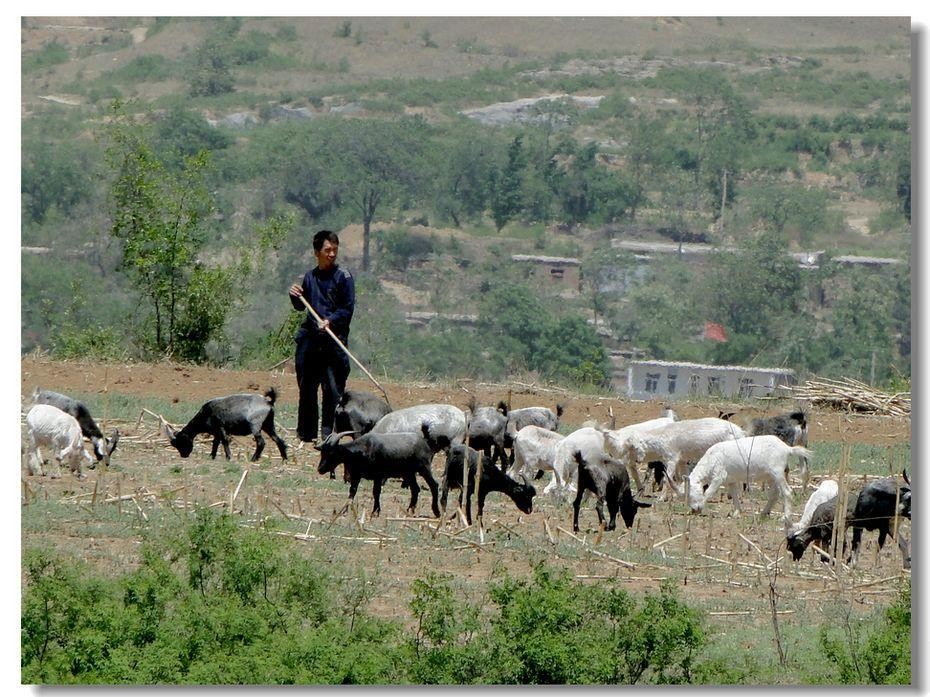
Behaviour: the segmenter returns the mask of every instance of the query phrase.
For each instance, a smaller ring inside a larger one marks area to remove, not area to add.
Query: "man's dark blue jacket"
[[[322,319],[330,321],[330,330],[347,346],[350,322],[354,311],[355,301],[355,292],[354,279],[349,272],[336,265],[328,271],[322,271],[318,268],[313,268],[305,274],[302,280],[302,293],[305,298]],[[332,339],[318,330],[316,321],[308,311],[307,316],[298,334],[306,333],[313,344],[332,344]],[[294,308],[298,310],[306,310],[300,299],[289,295]]]

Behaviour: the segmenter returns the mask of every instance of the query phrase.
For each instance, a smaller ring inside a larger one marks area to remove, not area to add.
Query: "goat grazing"
[[[80,478],[84,477],[81,468],[81,459],[86,459],[91,467],[94,461],[85,449],[80,424],[73,416],[52,405],[38,404],[31,407],[26,417],[28,446],[27,463],[30,474],[44,476],[43,460],[39,447],[46,447],[50,449],[57,464],[57,470],[50,474],[50,478],[60,478],[62,463],[67,462],[70,471]]]
[[[807,416],[803,410],[797,410],[790,413],[763,418],[754,418],[748,430],[748,435],[774,435],[790,446],[808,446],[808,427]],[[806,492],[809,479],[809,470],[807,460],[802,460],[800,469],[802,481],[802,492]]]
[[[799,561],[810,544],[817,542],[822,549],[827,549],[832,542],[838,498],[836,496],[818,504],[808,517],[806,508],[805,515],[807,522],[801,527],[796,526],[786,536],[786,547],[791,553],[794,561]],[[842,548],[846,549],[845,529],[849,524],[849,519],[853,514],[856,502],[855,498],[850,498],[847,503],[846,516],[846,524],[842,533],[843,543]],[[821,561],[830,561],[827,557],[821,555]]]
[[[661,468],[667,477],[670,472],[669,484],[676,495],[682,495],[675,482],[683,480],[687,473],[687,463],[698,461],[710,447],[720,442],[744,437],[745,434],[740,427],[729,421],[717,418],[709,417],[672,422],[644,433],[633,433],[627,438],[625,446],[617,454],[629,469],[640,462],[650,462],[650,467]],[[661,475],[657,469],[656,475],[657,479]]]
[[[510,451],[510,467],[514,464],[513,442],[518,432],[524,428],[531,425],[554,432],[558,430],[560,419],[563,413],[563,408],[562,404],[557,404],[554,412],[547,407],[528,407],[510,410],[507,415],[507,420],[504,432],[504,448]]]
[[[477,407],[475,399],[473,395],[469,404],[471,415],[467,429],[469,445],[479,451],[484,453],[492,464],[504,460],[504,440],[505,430],[508,418],[508,412],[506,404],[501,400],[496,407]]]
[[[788,456],[809,457],[811,452],[800,446],[789,446],[774,435],[746,437],[718,442],[710,447],[697,463],[688,478],[688,502],[692,512],[699,513],[721,486],[725,486],[732,499],[736,515],[741,512],[740,502],[741,484],[754,480],[762,480],[771,483],[772,487],[762,515],[768,515],[780,493],[783,499],[785,524],[790,521],[791,492],[785,477]]]
[[[494,491],[503,493],[511,499],[520,511],[527,514],[532,513],[532,500],[536,493],[535,489],[522,474],[521,481],[517,481],[506,475],[485,457],[482,466],[478,488],[477,507],[477,514],[480,519],[483,515],[484,503],[487,495]],[[459,489],[459,506],[462,499],[462,479],[466,449],[464,444],[451,446],[447,453],[440,499],[441,508],[445,511],[448,492],[451,488]],[[472,524],[471,499],[474,491],[480,452],[468,446],[468,479],[465,494],[466,506],[465,511],[467,524]]]
[[[823,481],[811,495],[805,505],[801,518],[792,528],[792,532],[798,532],[809,526],[814,512],[818,506],[831,500],[838,495],[838,484],[835,480],[827,479]]]
[[[409,433],[420,434],[424,421],[428,424],[429,433],[434,437],[445,436],[452,443],[462,443],[465,437],[466,429],[466,417],[462,410],[450,404],[423,404],[392,411],[382,417],[369,432],[374,433]]]
[[[352,431],[358,436],[369,432],[382,417],[391,412],[389,404],[372,392],[364,390],[346,389],[341,396],[335,410],[334,424],[336,432]]]
[[[560,495],[577,492],[577,461],[574,456],[575,451],[580,451],[583,458],[588,462],[599,462],[605,454],[605,441],[604,432],[594,427],[583,427],[571,433],[557,443],[552,466],[553,478],[544,490],[545,495],[554,492]]]
[[[216,398],[205,403],[191,420],[180,430],[175,432],[167,424],[163,424],[164,433],[183,458],[187,458],[193,450],[194,438],[203,432],[213,436],[211,458],[215,459],[220,444],[222,444],[227,460],[231,459],[229,436],[253,436],[256,443],[256,450],[251,458],[253,462],[258,460],[265,446],[265,441],[261,434],[262,430],[268,434],[276,444],[283,460],[287,459],[286,443],[274,432],[274,405],[277,394],[275,388],[271,388],[262,395],[245,393]]]
[[[614,530],[616,526],[616,516],[619,511],[626,527],[631,528],[639,508],[650,507],[652,503],[642,502],[635,498],[631,490],[629,475],[624,464],[605,455],[593,460],[586,459],[580,450],[574,450],[572,455],[577,468],[577,490],[573,505],[573,532],[579,532],[578,524],[580,505],[585,492],[591,492],[596,499],[595,508],[601,525],[605,524],[603,506],[606,501],[609,515],[606,530]]]
[[[44,404],[54,406],[75,418],[79,423],[83,436],[89,439],[93,447],[93,451],[97,461],[103,461],[105,466],[109,465],[110,457],[116,448],[120,435],[118,429],[113,429],[109,437],[105,437],[91,415],[87,406],[82,402],[66,395],[48,390],[38,390],[37,387],[32,396],[33,404]]]
[[[556,452],[556,446],[565,438],[561,434],[535,425],[529,425],[520,429],[513,437],[513,462],[506,473],[513,478],[521,475],[525,477],[532,475],[534,479],[539,479],[545,471],[552,471]]]
[[[897,532],[897,542],[902,554],[904,568],[910,568],[911,559],[908,549],[908,542],[900,532],[894,529],[896,521],[902,517],[910,519],[911,513],[911,494],[910,483],[905,473],[905,486],[899,486],[894,478],[886,478],[869,482],[859,493],[852,513],[847,520],[847,525],[853,528],[851,552],[846,562],[852,566],[857,564],[863,530],[879,532],[878,543],[879,551],[883,547],[887,536],[895,537]]]
[[[628,425],[618,429],[605,431],[607,453],[616,458],[621,459],[628,440],[635,433],[644,434],[658,429],[677,421],[679,417],[670,409],[666,409],[664,416],[642,422]],[[642,483],[637,469],[634,463],[627,461],[628,472],[638,489],[642,489]],[[661,484],[661,473],[657,470],[656,484]]]
[[[374,505],[372,515],[380,515],[380,494],[384,482],[389,479],[401,479],[411,495],[407,513],[414,515],[420,489],[416,481],[417,473],[424,479],[431,491],[433,517],[439,517],[438,499],[438,485],[430,470],[434,451],[422,434],[406,432],[394,433],[367,433],[346,444],[340,444],[341,438],[349,434],[344,432],[332,434],[315,448],[320,452],[319,474],[331,473],[339,464],[344,464],[345,476],[350,485],[349,492],[349,502],[354,500],[360,481],[364,479],[372,481]]]

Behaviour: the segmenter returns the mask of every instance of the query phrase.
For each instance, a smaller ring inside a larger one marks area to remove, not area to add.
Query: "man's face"
[[[325,240],[322,247],[319,251],[314,251],[320,270],[327,270],[331,268],[335,265],[338,253],[338,246],[327,240]]]

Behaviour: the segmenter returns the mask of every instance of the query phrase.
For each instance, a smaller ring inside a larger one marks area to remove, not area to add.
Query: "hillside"
[[[423,130],[402,178],[414,179],[373,216],[373,272],[391,309],[475,315],[489,277],[526,281],[530,273],[508,263],[513,253],[573,257],[589,267],[614,242],[687,240],[730,245],[774,228],[792,251],[905,259],[909,254],[910,30],[908,18],[169,18],[29,17],[22,19],[23,247],[23,348],[47,347],[64,321],[80,327],[90,316],[86,278],[93,275],[112,306],[105,316],[126,316],[136,303],[119,269],[120,249],[109,230],[108,167],[102,153],[113,99],[126,101],[139,123],[148,123],[175,160],[201,146],[213,151],[215,207],[200,257],[210,264],[231,265],[236,247],[254,239],[256,227],[274,216],[294,215],[292,234],[248,293],[250,300],[229,322],[230,345],[213,351],[214,360],[238,359],[247,345],[282,326],[288,307],[266,310],[294,274],[311,261],[297,230],[330,226],[342,233],[344,264],[362,266],[362,224],[342,193],[316,207],[323,191],[299,191],[313,185],[319,145],[340,129],[405,119]],[[554,311],[613,321],[629,312],[629,297],[592,300],[592,285],[543,293],[543,304]],[[520,211],[493,212],[509,145],[523,138]],[[886,377],[907,353],[898,350],[879,367]],[[811,307],[823,333],[832,330],[820,307]],[[473,179],[470,192],[454,181],[458,172]],[[71,307],[52,302],[52,295],[76,297]],[[890,335],[909,338],[909,330],[893,327]],[[643,336],[629,336],[626,345],[644,345]]]

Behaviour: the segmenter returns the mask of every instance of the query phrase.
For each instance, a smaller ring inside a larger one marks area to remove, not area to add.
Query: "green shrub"
[[[25,74],[67,62],[70,57],[70,53],[67,47],[55,40],[54,40],[43,45],[41,49],[35,53],[23,56],[21,68],[23,73]]]
[[[827,659],[839,669],[841,682],[845,684],[890,684],[911,685],[911,588],[908,582],[902,589],[894,603],[882,613],[881,619],[877,622],[871,619],[852,627],[848,620],[845,633],[830,625],[822,625],[820,632],[821,648]]]

